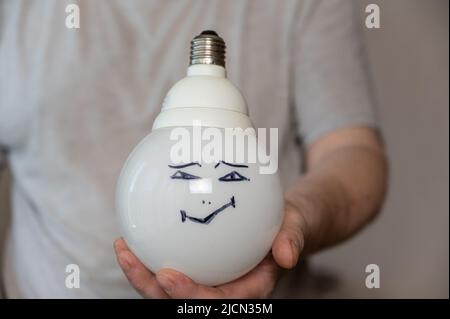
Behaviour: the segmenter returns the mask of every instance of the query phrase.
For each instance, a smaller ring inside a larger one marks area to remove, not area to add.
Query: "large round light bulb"
[[[186,77],[174,85],[165,98],[161,112],[154,122],[152,132],[139,143],[127,159],[118,181],[117,192],[117,207],[122,233],[130,248],[151,271],[156,272],[164,268],[170,268],[182,272],[198,283],[213,286],[234,280],[251,270],[266,256],[281,225],[283,210],[282,191],[277,173],[261,174],[259,163],[247,159],[243,161],[228,160],[225,140],[229,129],[241,128],[233,132],[235,140],[241,138],[247,142],[234,149],[236,159],[247,152],[250,145],[260,145],[249,118],[246,103],[238,89],[226,78],[225,65],[225,43],[214,31],[205,31],[191,41],[191,61]],[[220,155],[215,154],[214,160],[205,160],[199,152],[205,153],[204,148],[195,146],[195,135],[204,137],[205,129],[213,129],[220,145]],[[179,161],[180,145],[188,141],[189,160]],[[189,136],[184,142],[176,139],[183,132]]]

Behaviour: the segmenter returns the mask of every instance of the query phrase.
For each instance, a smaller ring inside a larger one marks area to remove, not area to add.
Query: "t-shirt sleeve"
[[[349,0],[308,1],[301,9],[293,31],[294,48],[293,52],[294,72],[294,97],[299,133],[306,146],[320,137],[334,130],[345,127],[353,126],[376,127],[377,123],[374,107],[374,101],[362,36],[362,27],[358,21],[353,1]]]

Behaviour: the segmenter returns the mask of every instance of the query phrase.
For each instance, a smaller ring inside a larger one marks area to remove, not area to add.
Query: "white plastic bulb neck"
[[[226,77],[226,71],[224,67],[218,65],[208,64],[196,64],[188,67],[187,72],[187,76],[176,83],[169,91],[165,97],[161,111],[153,123],[153,130],[168,127],[174,127],[199,125],[207,127],[230,128],[240,128],[245,129],[253,126],[248,115],[248,111],[246,103],[242,95],[239,91]]]

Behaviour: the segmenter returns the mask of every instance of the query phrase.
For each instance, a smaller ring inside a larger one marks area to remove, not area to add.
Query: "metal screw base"
[[[190,60],[190,65],[201,64],[211,64],[220,66],[225,67],[225,52],[226,46],[224,40],[214,31],[208,30],[204,30],[201,34],[197,36],[191,41]]]

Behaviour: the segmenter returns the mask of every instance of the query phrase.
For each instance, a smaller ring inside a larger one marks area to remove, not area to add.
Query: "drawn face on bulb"
[[[206,225],[212,222],[219,214],[224,213],[228,210],[236,207],[239,200],[235,194],[231,194],[231,197],[226,197],[218,203],[214,203],[208,194],[213,192],[213,186],[216,182],[215,179],[219,183],[233,183],[250,182],[249,178],[243,175],[248,173],[248,165],[242,164],[232,164],[222,160],[214,165],[215,175],[207,178],[190,173],[190,168],[195,167],[203,168],[203,165],[197,162],[193,162],[179,165],[167,165],[176,171],[169,177],[174,180],[181,180],[189,183],[190,192],[195,196],[197,201],[201,198],[201,202],[205,209],[201,209],[200,212],[191,212],[184,209],[180,209],[181,223],[190,222],[204,224]],[[226,169],[225,175],[222,175],[221,166]]]

